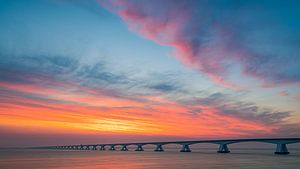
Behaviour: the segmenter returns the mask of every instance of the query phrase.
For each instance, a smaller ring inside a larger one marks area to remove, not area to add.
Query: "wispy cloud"
[[[162,132],[168,130],[169,135],[195,135],[193,131],[202,129],[208,132],[198,134],[209,137],[224,133],[228,135],[247,136],[258,134],[275,135],[291,124],[285,120],[291,117],[291,113],[262,108],[252,103],[237,101],[233,96],[219,92],[208,94],[204,92],[194,92],[176,79],[176,74],[168,73],[155,74],[141,78],[131,78],[132,74],[120,73],[113,73],[105,62],[99,62],[89,65],[82,65],[77,60],[70,57],[47,56],[43,57],[38,56],[24,57],[20,56],[15,58],[4,57],[0,58],[1,64],[0,95],[1,104],[3,111],[11,110],[18,106],[23,109],[47,112],[47,118],[56,119],[52,125],[61,125],[65,122],[74,127],[78,124],[85,126],[83,130],[92,130],[104,132],[103,125],[122,126],[129,132],[138,126],[144,126],[143,133],[153,124],[155,128],[146,132]],[[2,116],[9,117],[14,119],[25,118],[21,112],[9,115],[2,112]],[[38,121],[44,121],[40,114],[29,116]],[[183,125],[187,126],[177,131],[173,129]],[[62,112],[64,117],[58,116],[53,112]],[[84,121],[79,120],[85,113]],[[213,134],[208,133],[214,130],[219,130]],[[111,128],[116,133],[122,131]],[[19,66],[8,66],[14,64]],[[69,121],[68,116],[73,120]],[[219,120],[220,124],[215,125]]]
[[[274,86],[300,82],[299,66],[300,62],[298,55],[300,45],[298,40],[300,35],[295,28],[299,26],[293,20],[299,12],[294,6],[300,5],[295,1],[289,1],[289,3],[284,3],[281,1],[253,1],[249,2],[239,1],[194,1],[190,0],[184,1],[173,1],[169,0],[163,1],[136,1],[132,0],[118,1],[113,0],[109,1],[99,1],[101,5],[107,8],[121,17],[123,21],[129,25],[130,29],[137,32],[143,36],[160,44],[173,47],[175,51],[175,56],[187,65],[204,73],[215,82],[230,88],[239,89],[240,87],[236,84],[229,82],[231,64],[236,62],[240,64],[244,75],[255,77],[261,80],[264,86]]]

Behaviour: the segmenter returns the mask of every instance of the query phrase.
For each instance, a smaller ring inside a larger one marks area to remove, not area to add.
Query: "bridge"
[[[136,151],[144,151],[143,146],[148,145],[154,145],[157,147],[153,150],[157,152],[162,152],[164,151],[163,146],[169,144],[174,144],[181,145],[180,153],[181,152],[191,152],[190,145],[205,143],[208,143],[215,144],[219,145],[218,153],[228,153],[230,152],[229,147],[228,145],[236,143],[251,142],[259,142],[268,143],[276,145],[276,149],[274,153],[277,154],[289,154],[289,152],[287,146],[289,144],[298,143],[300,142],[300,138],[268,138],[262,139],[264,138],[260,138],[256,139],[239,139],[217,140],[209,140],[187,141],[181,141],[159,142],[146,142],[124,143],[103,144],[73,145],[55,146],[41,147],[38,148],[42,148],[52,149],[73,150],[98,150],[102,151],[107,149],[111,151],[115,151],[116,150],[116,146],[121,146],[121,151],[129,151],[128,146],[132,145],[136,146],[135,152]]]

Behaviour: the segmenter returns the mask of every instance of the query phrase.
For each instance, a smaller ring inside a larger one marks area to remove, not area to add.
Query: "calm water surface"
[[[141,152],[130,151],[126,152],[116,151],[79,151],[45,150],[31,150],[27,149],[19,150],[0,150],[0,169],[80,169],[158,169],[231,169],[300,169],[300,150],[292,150],[290,155],[273,155],[273,149],[253,150],[246,149],[230,150],[233,152],[228,154],[217,154],[215,149],[207,149],[195,150],[190,153],[181,153],[176,150],[168,150],[164,152],[155,152],[148,150]]]

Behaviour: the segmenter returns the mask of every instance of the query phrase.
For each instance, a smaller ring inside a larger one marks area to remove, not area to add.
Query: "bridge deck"
[[[300,138],[260,138],[256,139],[231,139],[213,140],[199,140],[181,141],[176,141],[158,142],[141,142],[125,143],[121,143],[103,144],[97,144],[100,145],[145,145],[149,144],[156,145],[161,144],[159,145],[172,144],[187,144],[192,145],[190,144],[204,143],[223,144],[230,144],[242,142],[263,142],[276,144],[280,143],[289,144],[300,142]]]

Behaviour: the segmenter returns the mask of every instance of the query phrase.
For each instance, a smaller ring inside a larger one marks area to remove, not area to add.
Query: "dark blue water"
[[[292,150],[290,155],[273,155],[273,149],[237,149],[228,154],[218,154],[215,149],[202,149],[194,150],[190,153],[181,153],[176,149],[171,149],[164,152],[154,152],[151,150],[147,150],[143,152],[127,151],[129,152],[115,151],[74,151],[52,150],[45,150],[16,149],[12,150],[0,150],[0,169],[80,169],[78,168],[87,169],[228,169],[300,169],[300,150]]]

